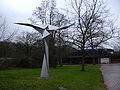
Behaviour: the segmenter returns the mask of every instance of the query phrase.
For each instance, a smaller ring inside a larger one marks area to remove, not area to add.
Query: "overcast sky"
[[[0,0],[0,15],[4,16],[5,17],[7,22],[8,22],[9,26],[13,28],[13,27],[17,27],[18,26],[13,24],[13,23],[18,22],[29,22],[28,18],[30,18],[32,14],[33,10],[35,10],[35,8],[41,3],[39,2],[43,0]],[[117,17],[117,19],[120,15],[120,0],[107,0],[108,4],[108,6],[111,10],[111,13],[115,16],[113,17]],[[64,5],[64,0],[55,0],[57,1],[57,5],[58,7],[62,7],[64,6],[63,3]]]

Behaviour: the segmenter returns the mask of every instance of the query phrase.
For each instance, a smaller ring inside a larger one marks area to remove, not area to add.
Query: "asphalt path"
[[[101,68],[102,74],[103,74],[104,82],[108,90],[120,90],[120,63],[116,63],[118,64],[103,64]]]

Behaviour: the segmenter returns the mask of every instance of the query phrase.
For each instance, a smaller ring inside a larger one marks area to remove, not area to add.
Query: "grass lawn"
[[[99,71],[100,66],[96,65],[94,66],[86,66],[86,72],[81,72],[80,70],[80,66],[67,66],[55,68],[51,68],[49,72],[50,76],[54,77],[51,79],[38,79],[38,78],[40,74],[40,70],[39,68],[35,69],[22,69],[10,70],[0,71],[0,90],[106,90],[104,85],[102,75],[100,69]]]

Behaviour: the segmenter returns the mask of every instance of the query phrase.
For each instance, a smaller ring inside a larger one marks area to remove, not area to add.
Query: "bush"
[[[21,67],[24,68],[32,68],[41,67],[42,62],[40,65],[40,59],[36,60],[38,59],[24,58],[19,59],[7,58],[1,58],[0,61],[0,70],[10,69],[15,68]]]
[[[1,58],[0,61],[0,70],[9,69],[17,67],[18,62],[19,63],[16,59],[10,58]]]
[[[17,61],[19,61],[19,65],[18,63],[17,67],[30,68],[36,68],[42,66],[40,64],[40,60],[36,59],[28,58],[24,57],[26,58],[22,58]]]

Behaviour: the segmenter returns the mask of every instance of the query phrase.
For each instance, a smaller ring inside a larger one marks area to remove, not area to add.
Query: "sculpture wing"
[[[75,24],[74,22],[73,24],[72,24],[65,26],[61,27],[56,30],[59,30],[66,29]]]
[[[16,24],[28,26],[33,27],[35,29],[40,28],[38,29],[44,30],[44,28],[40,27],[27,23],[14,23]]]
[[[46,30],[44,29],[48,28],[48,26],[44,28],[39,27],[31,24],[25,23],[14,23],[17,24],[27,26],[34,28],[36,30],[42,34],[42,38],[44,38],[48,36],[49,35],[51,34]]]

